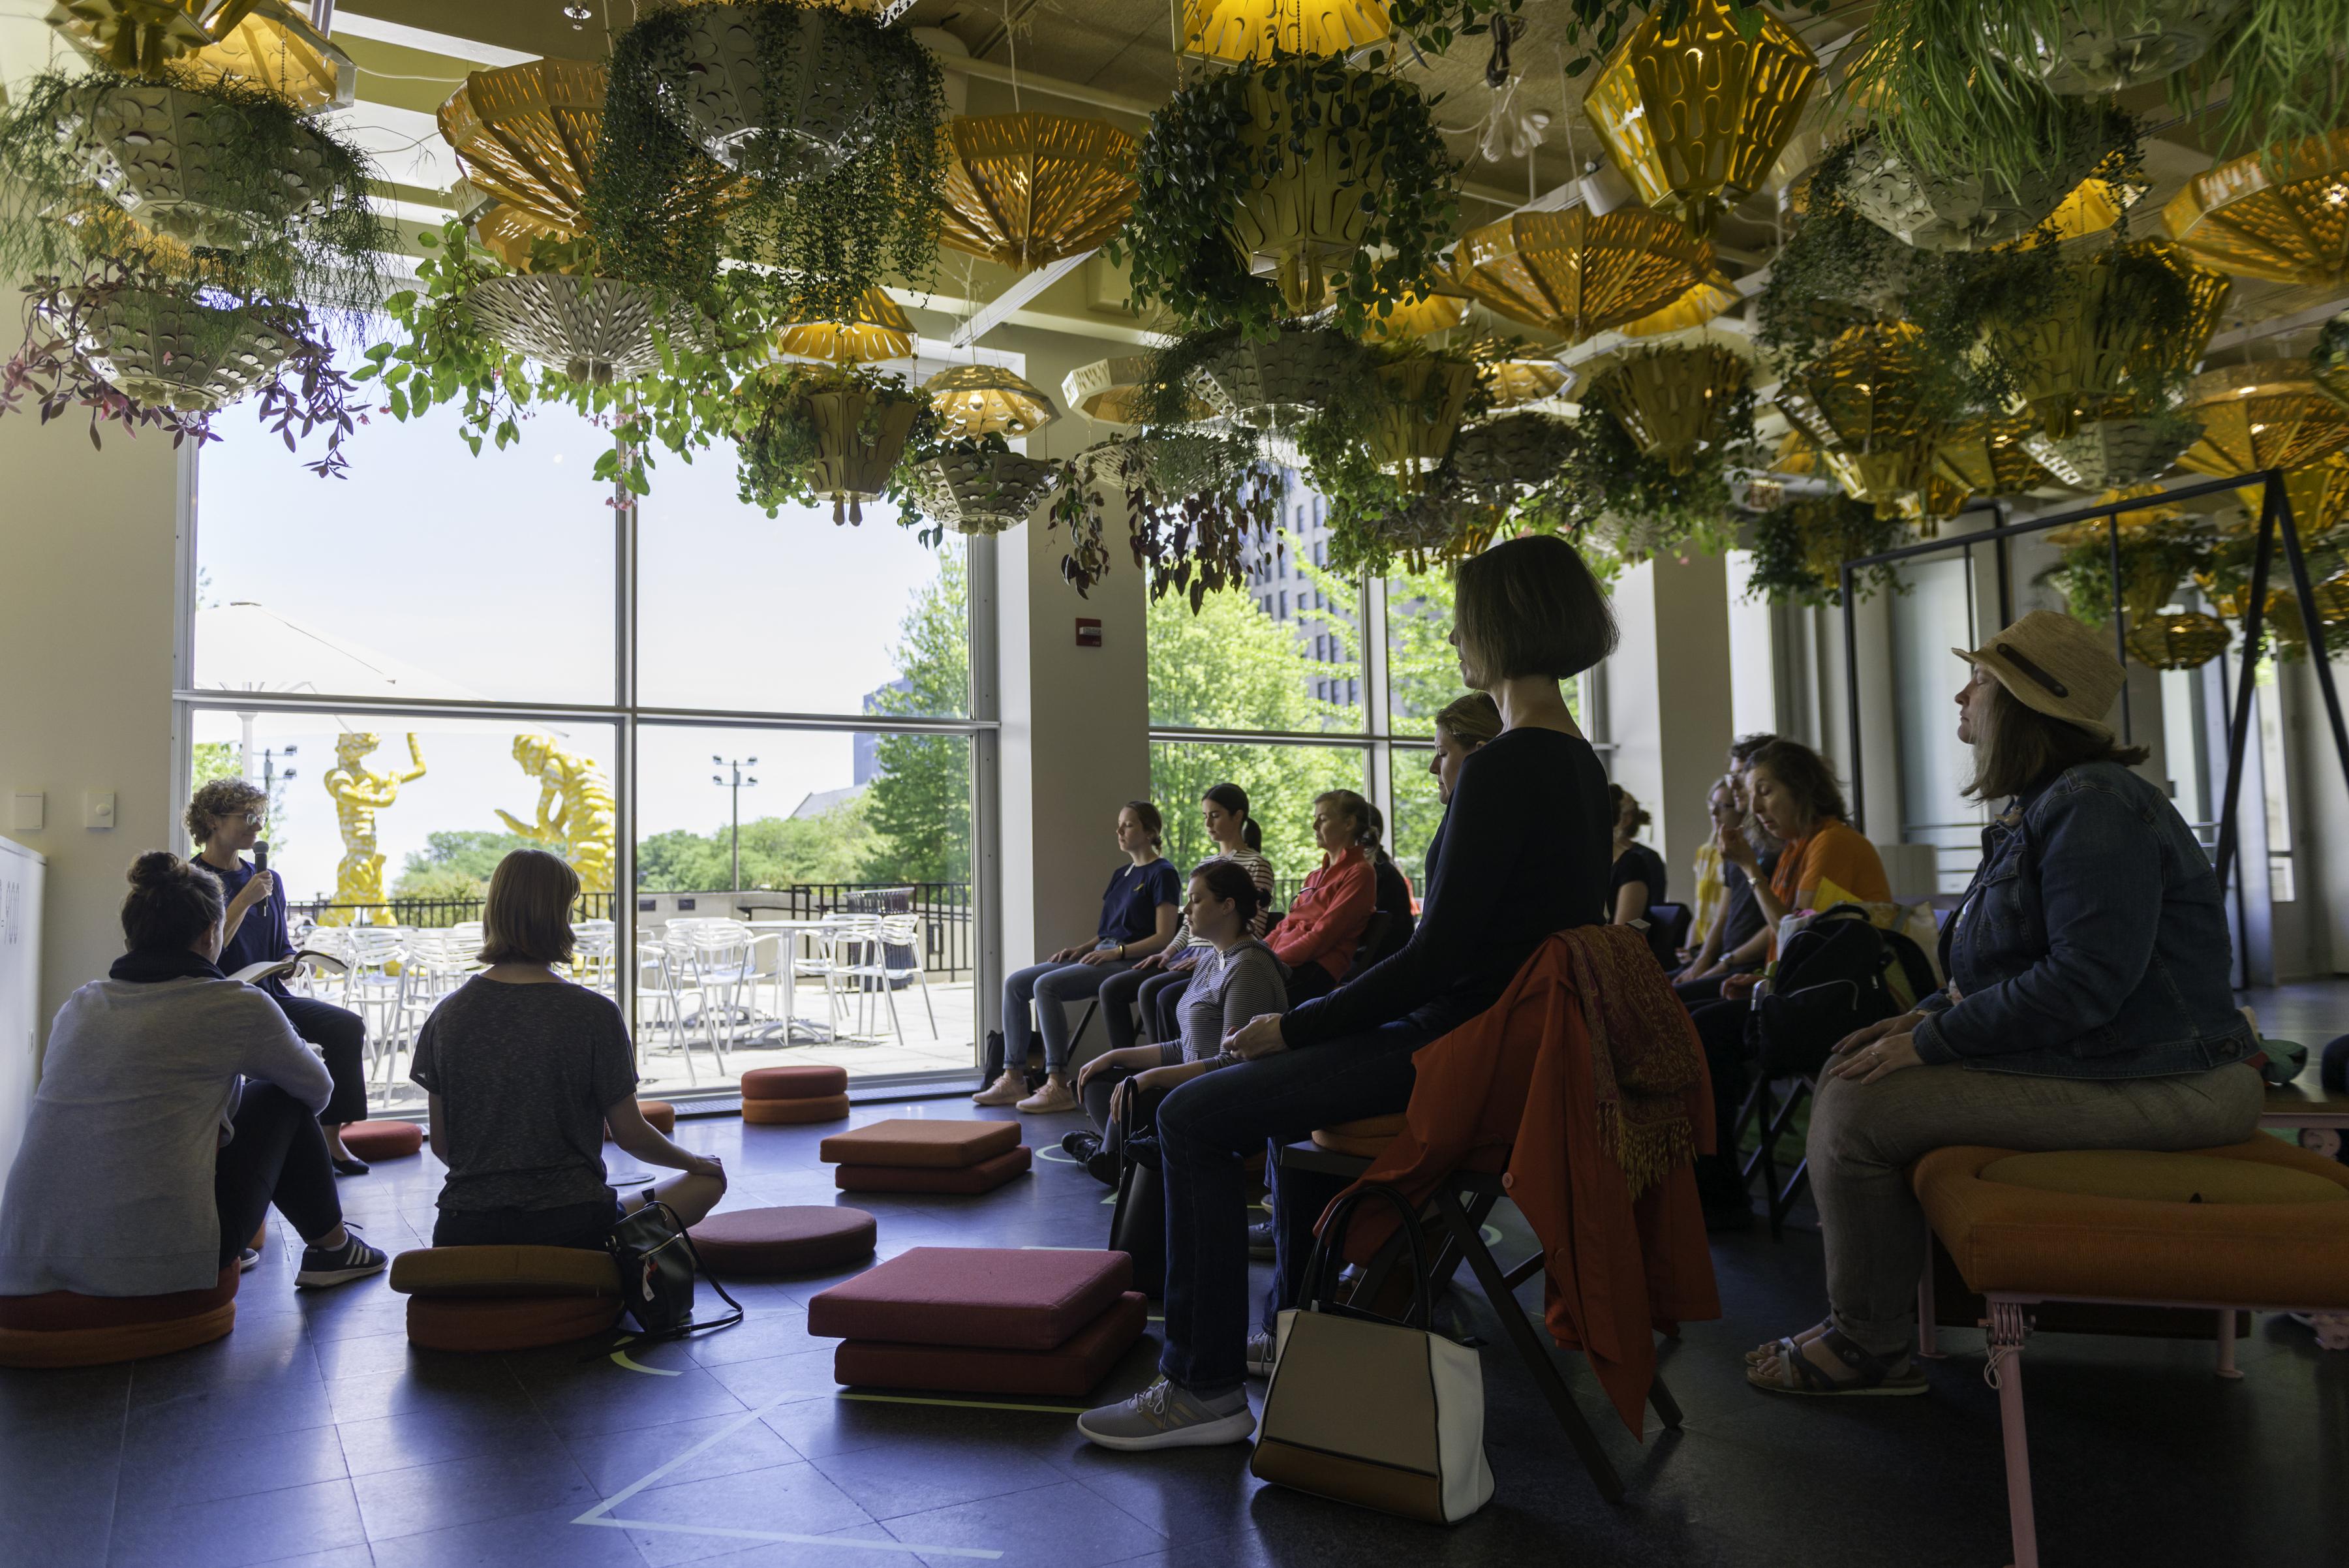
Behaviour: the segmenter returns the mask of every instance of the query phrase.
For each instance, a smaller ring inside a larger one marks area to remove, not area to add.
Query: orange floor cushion
[[[918,1246],[808,1299],[808,1331],[811,1336],[1009,1350],[1050,1350],[1061,1345],[1111,1307],[1133,1284],[1132,1261],[1124,1251],[1084,1249],[963,1248]]]
[[[781,1100],[825,1098],[847,1092],[847,1073],[841,1066],[812,1064],[755,1068],[742,1074],[739,1085],[743,1100]]]
[[[947,1168],[972,1167],[1019,1147],[1022,1128],[1018,1121],[934,1118],[889,1118],[825,1137],[819,1147],[819,1158],[825,1162],[868,1167]]]
[[[872,1257],[877,1225],[872,1213],[846,1206],[786,1206],[741,1210],[710,1214],[688,1232],[704,1264],[722,1277],[760,1277],[834,1270]]]
[[[2177,1154],[2095,1150],[2030,1154],[1977,1146],[1934,1150],[1911,1169],[1911,1182],[1938,1236],[1972,1291],[2335,1310],[2349,1307],[2349,1168],[2263,1134],[2242,1145]]]
[[[1312,1142],[1318,1147],[1333,1152],[1373,1159],[1382,1153],[1392,1139],[1405,1128],[1405,1116],[1400,1113],[1370,1117],[1312,1131]]]
[[[743,1098],[741,1114],[743,1122],[753,1125],[795,1125],[844,1119],[850,1113],[850,1098],[844,1094],[804,1098],[778,1098],[767,1099]]]
[[[670,1103],[657,1100],[639,1100],[638,1106],[639,1112],[647,1122],[665,1136],[673,1135],[676,1122],[676,1110]],[[605,1142],[612,1141],[611,1128],[607,1125],[605,1130]]]
[[[402,1252],[392,1262],[390,1289],[409,1296],[406,1324],[410,1343],[435,1350],[474,1352],[511,1350],[563,1343],[600,1333],[616,1323],[622,1305],[616,1266],[607,1253],[583,1249],[524,1246],[420,1248]]]
[[[835,1186],[844,1191],[927,1193],[967,1196],[988,1193],[1031,1169],[1032,1152],[1027,1146],[1015,1146],[1009,1150],[968,1166],[947,1168],[913,1166],[841,1164],[835,1168]]]
[[[477,1353],[526,1349],[571,1342],[602,1334],[616,1325],[623,1307],[619,1296],[409,1297],[405,1325],[409,1341],[420,1348],[460,1353]]]
[[[424,1143],[424,1128],[417,1123],[399,1120],[357,1122],[345,1126],[342,1132],[343,1144],[354,1157],[369,1161],[401,1158],[417,1155]]]
[[[240,1272],[233,1262],[222,1268],[213,1284],[206,1289],[139,1297],[98,1297],[61,1291],[33,1295],[0,1297],[0,1366],[21,1368],[63,1368],[119,1363],[171,1353],[219,1339],[233,1331]]]

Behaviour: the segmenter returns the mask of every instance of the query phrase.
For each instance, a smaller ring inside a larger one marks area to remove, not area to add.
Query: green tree
[[[740,830],[741,878],[744,889],[780,888],[801,883],[860,881],[874,848],[866,792],[811,818],[762,817],[743,824]],[[641,840],[637,847],[636,883],[645,891],[714,891],[729,889],[731,877],[729,829],[722,826],[705,835],[678,828]]]
[[[503,830],[448,830],[428,834],[424,849],[411,852],[406,857],[398,879],[392,889],[394,897],[433,897],[454,896],[408,892],[410,879],[429,877],[446,871],[467,877],[485,887],[499,863],[514,849],[548,847],[538,841]]]
[[[971,868],[970,745],[964,736],[900,735],[883,736],[875,746],[878,773],[866,793],[871,844],[862,875],[867,881],[967,882]],[[901,680],[875,695],[873,705],[878,712],[926,717],[964,714],[969,700],[968,587],[967,556],[958,550],[943,555],[937,577],[917,594],[899,628],[900,642],[894,652]]]

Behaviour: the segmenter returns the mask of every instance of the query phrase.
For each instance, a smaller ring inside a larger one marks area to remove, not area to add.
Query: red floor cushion
[[[704,1264],[722,1277],[752,1277],[832,1270],[869,1258],[874,1251],[877,1228],[873,1214],[851,1207],[789,1206],[750,1209],[710,1214],[688,1232]]]
[[[836,1065],[797,1064],[750,1069],[740,1075],[740,1091],[743,1100],[781,1100],[822,1098],[846,1093],[848,1076],[844,1068]]]
[[[1019,1146],[1021,1127],[1017,1120],[889,1118],[825,1137],[819,1147],[820,1160],[846,1165],[947,1168],[973,1166]]]
[[[948,1168],[842,1164],[835,1168],[835,1187],[843,1191],[925,1193],[968,1196],[989,1192],[1031,1169],[1032,1151],[1025,1146],[1016,1146],[1007,1152],[967,1167]]]
[[[753,1125],[792,1125],[844,1119],[850,1113],[850,1100],[844,1093],[830,1096],[799,1099],[743,1099],[741,1114],[743,1122]]]
[[[807,1329],[812,1336],[1009,1350],[1047,1351],[1061,1347],[1110,1308],[1132,1283],[1132,1261],[1124,1252],[1086,1250],[916,1247],[809,1299]]]
[[[342,1132],[343,1144],[354,1157],[369,1161],[418,1155],[424,1142],[424,1129],[418,1123],[398,1120],[357,1122],[345,1126]]]
[[[504,1351],[565,1343],[603,1332],[616,1323],[622,1305],[616,1267],[609,1254],[580,1249],[527,1246],[416,1248],[395,1257],[388,1280],[393,1291],[409,1295],[407,1336],[420,1348],[459,1352]]]
[[[1095,1388],[1143,1333],[1147,1320],[1147,1299],[1138,1293],[1122,1293],[1109,1308],[1060,1346],[1048,1350],[974,1348],[863,1340],[845,1340],[835,1349],[836,1381],[854,1386],[1001,1394],[1084,1396]]]
[[[574,1295],[476,1297],[411,1295],[407,1307],[407,1338],[418,1347],[448,1352],[474,1353],[527,1349],[579,1340],[605,1332],[616,1324],[623,1303],[615,1294],[604,1296]]]
[[[674,1134],[676,1121],[676,1110],[670,1103],[656,1100],[639,1100],[638,1106],[639,1112],[649,1125],[666,1136]],[[612,1141],[611,1128],[606,1125],[605,1131],[605,1142]]]
[[[232,1332],[240,1272],[233,1262],[222,1268],[211,1288],[137,1297],[98,1297],[61,1291],[26,1296],[0,1296],[0,1366],[25,1368],[72,1367],[109,1364],[158,1355],[207,1343]]]

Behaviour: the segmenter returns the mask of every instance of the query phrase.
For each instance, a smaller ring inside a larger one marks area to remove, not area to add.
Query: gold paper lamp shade
[[[1096,249],[1114,235],[1124,223],[1134,197],[1134,138],[1102,120],[1036,113],[957,117],[948,125],[951,157],[945,177],[946,209],[940,238],[947,245],[1019,270],[1030,269]]]
[[[2199,358],[2217,325],[2233,285],[2222,273],[2197,265],[2178,245],[2157,239],[2101,251],[2088,261],[2063,265],[2051,306],[2029,320],[1993,328],[1991,341],[2015,370],[2019,395],[2049,436],[2070,437],[2080,420],[2127,387],[2132,364],[2142,369],[2149,361],[2180,373]],[[2116,258],[2125,252],[2134,260],[2156,260],[2184,284],[2190,306],[2182,329],[2151,337],[2140,315],[2114,293]]]
[[[533,270],[532,248],[542,238],[560,242],[575,238],[574,233],[553,224],[542,215],[501,202],[491,204],[472,221],[473,236],[510,268],[520,273]]]
[[[1922,489],[1897,497],[1895,505],[1898,515],[1912,524],[1924,537],[1936,536],[1940,524],[1957,515],[1971,493],[1967,487],[1937,469],[1927,475]]]
[[[1413,338],[1458,327],[1464,323],[1473,303],[1465,297],[1439,293],[1424,296],[1408,293],[1383,316],[1373,315],[1364,334],[1371,341],[1389,341]]]
[[[2283,479],[2286,497],[2291,506],[2296,530],[2304,540],[2313,540],[2349,523],[2349,458],[2339,452],[2285,472]],[[2255,523],[2264,504],[2264,485],[2248,485],[2235,492]]]
[[[84,54],[128,75],[158,76],[167,65],[204,77],[221,75],[255,82],[306,110],[348,107],[356,98],[357,64],[283,0],[63,0],[48,13],[47,23]]]
[[[2250,474],[2271,468],[2292,470],[2330,454],[2349,442],[2349,411],[2323,395],[2304,358],[2256,361],[2206,372],[2190,382],[2180,412],[2203,423],[2203,435],[2178,459],[2180,467],[2218,478]]]
[[[1674,475],[1691,472],[1698,452],[1722,440],[1725,418],[1749,378],[1745,362],[1736,354],[1717,345],[1648,350],[1630,355],[1598,379],[1588,398],[1613,415],[1642,454],[1660,460]]]
[[[1386,7],[1376,0],[1187,0],[1184,14],[1184,51],[1231,62],[1268,59],[1276,53],[1341,56],[1388,36],[1391,29]]]
[[[1962,494],[2010,495],[2046,483],[2049,477],[2027,451],[2023,441],[2039,427],[2028,417],[1986,416],[1949,430],[1934,451],[1934,474],[1962,488]]]
[[[1699,234],[1708,234],[1721,213],[1760,188],[1795,129],[1820,66],[1811,48],[1766,9],[1750,38],[1744,34],[1722,0],[1691,0],[1678,27],[1667,31],[1653,13],[1625,37],[1586,91],[1583,110],[1645,202],[1685,219]]]
[[[1015,440],[1033,433],[1060,417],[1048,394],[1005,368],[982,365],[949,367],[923,384],[942,423],[952,435],[974,438],[992,433]]]
[[[1623,337],[1644,337],[1692,329],[1703,326],[1742,301],[1733,281],[1715,271],[1661,308],[1615,327]]]
[[[1847,328],[1809,368],[1782,381],[1775,400],[1788,420],[1821,447],[1821,460],[1849,497],[1875,504],[1885,515],[1896,509],[1899,495],[1922,488],[1930,471],[1940,431],[1915,393],[1923,378],[1921,332],[1911,324],[1899,322]]]
[[[1485,366],[1483,375],[1495,409],[1506,409],[1546,400],[1557,394],[1567,385],[1568,372],[1552,360],[1514,358]]]
[[[1150,367],[1147,355],[1117,356],[1072,369],[1062,380],[1062,398],[1070,409],[1099,422],[1129,427],[1143,422],[1140,393]]]
[[[859,299],[855,318],[848,321],[800,321],[784,326],[779,333],[777,348],[784,354],[843,364],[871,363],[905,358],[913,352],[914,327],[901,307],[881,288],[869,288]]]
[[[608,73],[600,63],[543,59],[521,66],[473,72],[440,109],[437,123],[471,183],[496,199],[573,235],[585,230],[584,197],[602,119]]]
[[[2182,670],[2197,668],[2223,652],[2232,640],[2232,632],[2226,623],[2202,611],[2157,616],[2137,621],[2129,628],[2125,639],[2129,654],[2142,663],[2156,670]]]
[[[2142,184],[2113,182],[2093,175],[2076,185],[2044,223],[2059,242],[2081,238],[2108,230],[2117,222],[2123,211],[2133,208],[2148,188]],[[2036,242],[2036,234],[2012,242],[2002,248],[2019,248]]]
[[[1628,205],[1600,215],[1580,207],[1560,213],[1521,213],[1466,234],[1454,250],[1453,280],[1505,315],[1560,335],[1571,343],[1661,308],[1684,294],[1713,271],[1713,247],[1676,219]]]
[[[2162,215],[2172,235],[2200,260],[2229,273],[2302,286],[2331,286],[2349,276],[2349,129],[2302,140],[2285,152],[2271,149],[2232,161],[2190,181],[2166,206]],[[2271,171],[2264,161],[2271,158],[2280,166]]]

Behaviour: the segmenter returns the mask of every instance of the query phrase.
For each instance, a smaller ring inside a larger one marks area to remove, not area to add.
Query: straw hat
[[[1989,670],[2013,698],[2033,711],[2071,724],[2107,742],[2115,733],[2105,719],[2126,681],[2126,673],[2105,637],[2069,615],[2034,609],[1973,651],[1952,648],[1952,652]]]

